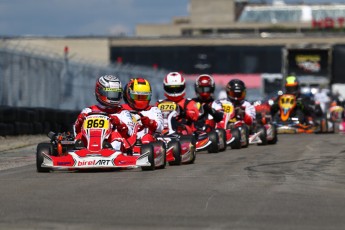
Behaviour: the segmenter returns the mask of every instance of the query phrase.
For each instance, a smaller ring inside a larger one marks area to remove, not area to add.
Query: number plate
[[[234,107],[232,104],[224,104],[223,102],[222,107],[224,111],[224,113],[229,113],[229,114],[233,113]]]
[[[164,103],[160,103],[158,106],[158,108],[162,111],[172,111],[176,110],[177,106],[176,103],[172,102],[162,102]]]
[[[83,124],[83,128],[85,129],[96,128],[108,129],[109,127],[109,120],[105,118],[98,118],[93,117],[89,118],[86,118],[86,119]]]

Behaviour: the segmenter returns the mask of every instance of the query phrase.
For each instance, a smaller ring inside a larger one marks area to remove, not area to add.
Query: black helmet
[[[300,92],[300,87],[298,79],[294,76],[292,75],[285,77],[285,93],[290,94],[296,95],[297,97]]]
[[[232,101],[236,103],[240,103],[241,102],[245,99],[246,95],[246,87],[243,81],[242,81],[238,79],[232,79],[234,80],[230,80],[226,86],[226,90],[228,98]]]

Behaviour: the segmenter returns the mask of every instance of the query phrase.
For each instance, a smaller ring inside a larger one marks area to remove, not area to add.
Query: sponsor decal
[[[78,161],[77,166],[107,166],[112,165],[111,162],[111,160],[91,160],[89,161]]]
[[[321,59],[320,55],[297,55],[295,58],[296,63],[298,67],[307,72],[316,73],[320,71],[321,70],[321,66],[320,63]]]

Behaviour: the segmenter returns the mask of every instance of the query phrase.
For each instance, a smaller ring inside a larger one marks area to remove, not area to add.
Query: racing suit
[[[154,133],[161,133],[163,129],[164,125],[163,124],[163,119],[161,110],[154,106],[150,106],[144,110],[137,110],[133,108],[128,104],[123,104],[122,107],[124,109],[130,111],[137,121],[140,118],[142,123],[145,128],[138,132],[138,138],[141,139],[141,140],[143,144],[148,143],[155,141]],[[139,113],[143,116],[141,116],[136,113]]]
[[[196,150],[202,150],[206,148],[211,143],[206,132],[203,132],[199,130],[195,127],[195,123],[198,119],[201,113],[200,112],[200,104],[196,102],[191,99],[184,98],[176,102],[180,108],[180,113],[176,118],[177,126],[176,130],[179,134],[186,135],[194,135],[196,138]],[[169,99],[165,99],[157,102],[157,105],[162,102],[166,101],[170,101]]]
[[[204,128],[206,132],[208,132],[212,130],[216,127],[216,123],[220,122],[223,118],[224,113],[223,113],[222,109],[222,105],[220,101],[219,100],[215,100],[212,98],[206,101],[202,100],[199,98],[193,98],[193,102],[194,101],[201,104],[202,105],[200,108],[201,112],[199,118],[195,124],[196,128],[200,129]]]
[[[239,120],[243,120],[246,125],[251,126],[256,117],[256,113],[254,105],[253,105],[249,102],[245,100],[242,101],[238,103],[235,103],[228,99],[223,99],[219,101],[223,104],[224,103],[230,103],[234,106],[236,119]]]
[[[75,136],[75,142],[86,146],[86,140],[83,140],[81,130],[84,121],[87,115],[93,112],[102,112],[107,114],[110,116],[112,125],[113,125],[113,131],[115,128],[118,132],[112,132],[109,137],[108,141],[112,146],[116,150],[123,150],[122,142],[123,138],[128,138],[132,134],[134,126],[132,116],[129,111],[124,110],[119,106],[111,107],[106,107],[102,105],[98,104],[83,109],[77,118],[73,127]]]
[[[189,135],[193,134],[194,131],[196,131],[194,124],[198,119],[200,114],[199,107],[200,109],[200,104],[190,99],[183,98],[183,99],[174,103],[177,103],[180,108],[180,113],[177,117],[176,119],[177,123],[182,124],[177,127],[177,131],[183,134],[184,135]],[[171,101],[167,99],[164,100],[160,100],[160,101],[156,103],[158,104],[165,101]]]

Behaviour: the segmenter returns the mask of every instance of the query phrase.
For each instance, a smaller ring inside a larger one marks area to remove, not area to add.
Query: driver
[[[215,84],[214,80],[212,76],[207,74],[201,74],[196,80],[194,87],[196,96],[193,100],[200,103],[203,109],[203,113],[199,117],[198,121],[196,122],[196,126],[201,128],[205,126],[206,128],[206,132],[208,132],[215,128],[216,124],[222,120],[224,114],[222,110],[222,105],[219,100],[215,100],[214,98]]]
[[[285,94],[290,94],[295,96],[296,98],[297,103],[295,108],[292,114],[294,117],[297,113],[297,111],[301,111],[302,112],[304,116],[303,123],[309,123],[307,124],[313,125],[314,124],[313,119],[314,121],[315,115],[314,110],[310,105],[309,99],[301,95],[300,89],[300,85],[298,80],[296,76],[290,75],[285,78]],[[279,104],[278,104],[280,96],[278,96],[278,97],[274,102],[274,103],[271,107],[271,112],[273,118],[275,115],[279,110]]]
[[[231,79],[226,86],[227,100],[231,102],[234,105],[236,118],[240,120],[243,120],[245,124],[249,125],[248,126],[252,125],[256,115],[255,107],[249,102],[245,100],[246,94],[246,88],[245,84],[242,80],[236,79]]]
[[[140,118],[143,126],[148,129],[143,130],[138,133],[138,137],[141,139],[143,144],[151,142],[155,140],[154,133],[161,133],[163,129],[163,119],[161,110],[154,106],[150,106],[152,92],[150,83],[146,79],[140,78],[135,78],[130,80],[124,89],[124,98],[125,104],[122,104],[122,108],[131,112],[138,118]],[[142,115],[137,115],[140,113]]]
[[[195,123],[198,119],[200,115],[200,111],[199,110],[200,104],[190,99],[185,98],[185,94],[186,85],[184,77],[180,73],[176,72],[171,72],[166,75],[163,82],[164,92],[166,99],[158,102],[158,104],[164,101],[171,101],[176,103],[180,108],[181,113],[178,116],[176,120],[179,125],[177,127],[177,132],[178,132],[184,135],[195,135],[197,139],[196,146],[196,150],[202,150],[209,146],[211,142],[206,140],[208,139],[207,133],[202,133],[198,131],[195,127]]]
[[[111,144],[114,149],[119,150],[121,144],[119,139],[126,138],[130,136],[133,130],[133,125],[132,118],[130,112],[125,110],[120,106],[120,102],[122,98],[122,85],[120,81],[116,76],[110,75],[105,75],[98,78],[96,82],[95,89],[95,94],[98,104],[85,108],[81,112],[78,116],[76,120],[74,125],[75,141],[76,145],[81,147],[86,146],[86,140],[83,140],[81,130],[81,128],[86,117],[89,113],[96,112],[102,112],[107,114],[110,116],[112,125],[119,132],[112,132],[108,140]]]

